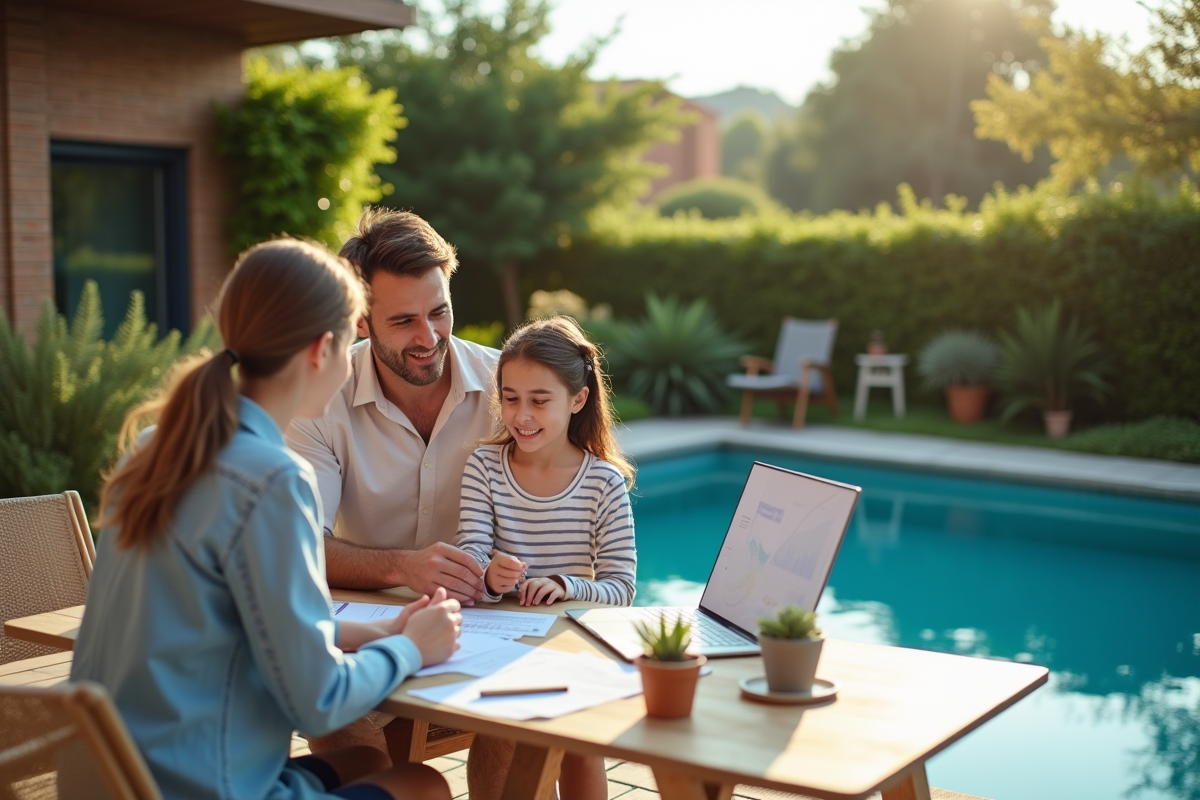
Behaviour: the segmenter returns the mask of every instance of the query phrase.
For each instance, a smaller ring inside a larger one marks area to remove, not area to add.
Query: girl
[[[458,545],[479,560],[485,571],[486,601],[495,601],[515,588],[522,605],[550,604],[561,599],[628,605],[634,599],[636,558],[633,523],[627,491],[634,473],[615,442],[607,387],[595,347],[572,319],[562,316],[531,323],[514,332],[504,345],[496,370],[500,431],[468,458],[463,479]],[[566,754],[560,772],[560,796],[577,800],[601,800],[608,795],[602,758]]]
[[[146,431],[104,486],[98,554],[71,672],[71,680],[93,680],[107,687],[165,798],[410,798],[447,800],[450,791],[436,771],[414,765],[387,770],[386,756],[367,747],[288,760],[291,731],[319,734],[340,728],[367,713],[419,667],[446,659],[457,647],[458,605],[441,592],[408,606],[396,621],[372,625],[334,622],[325,581],[320,507],[312,468],[285,446],[282,432],[294,417],[319,417],[348,374],[353,325],[365,308],[364,288],[347,263],[315,245],[282,239],[251,248],[240,259],[220,290],[218,324],[227,350],[186,363],[172,391],[132,412],[121,435],[124,441],[145,414],[157,413],[157,427]]]

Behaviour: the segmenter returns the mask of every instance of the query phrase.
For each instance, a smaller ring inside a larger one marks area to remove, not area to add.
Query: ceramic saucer
[[[760,702],[779,704],[812,704],[824,702],[835,698],[839,688],[837,682],[816,678],[811,691],[805,692],[773,692],[769,690],[765,676],[742,678],[739,682],[743,697]]]

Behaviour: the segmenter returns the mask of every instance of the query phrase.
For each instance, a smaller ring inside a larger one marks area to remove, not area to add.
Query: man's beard
[[[448,345],[448,339],[439,339],[436,347],[440,355],[434,362],[426,366],[410,367],[406,361],[405,355],[426,352],[426,348],[409,348],[403,352],[388,348],[372,335],[371,346],[376,357],[398,377],[414,386],[426,386],[434,383],[441,378],[444,370]]]

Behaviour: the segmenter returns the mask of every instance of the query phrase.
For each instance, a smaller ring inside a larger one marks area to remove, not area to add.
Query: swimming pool
[[[998,800],[1200,798],[1200,505],[925,473],[742,450],[720,450],[642,463],[634,501],[639,556],[637,605],[697,603],[752,462],[757,460],[862,486],[862,495],[819,609],[823,629],[833,637],[1040,663],[1052,669],[1049,684],[928,762],[931,784]]]

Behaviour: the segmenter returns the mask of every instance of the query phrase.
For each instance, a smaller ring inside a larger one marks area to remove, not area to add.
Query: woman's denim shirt
[[[259,405],[241,397],[239,428],[210,473],[198,479],[178,501],[169,530],[149,548],[116,549],[114,527],[102,529],[71,673],[72,680],[92,680],[106,686],[166,798],[270,798],[299,796],[281,781],[292,730],[321,735],[345,726],[372,709],[421,665],[420,652],[405,636],[386,636],[349,655],[339,651],[325,575],[321,508],[312,467],[286,447],[279,426]]]

